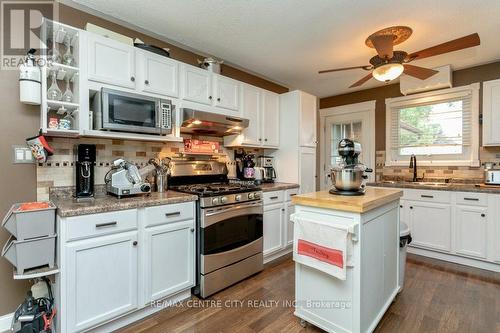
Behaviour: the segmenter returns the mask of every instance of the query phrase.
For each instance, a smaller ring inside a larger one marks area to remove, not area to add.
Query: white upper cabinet
[[[135,61],[135,48],[126,44],[96,34],[88,33],[88,79],[95,81],[114,85],[127,88],[135,89],[136,84]]]
[[[500,79],[483,82],[483,145],[488,146],[500,146],[500,131],[498,130],[500,127]]]
[[[192,66],[187,65],[183,65],[181,80],[182,88],[182,99],[207,105],[211,105],[213,99],[212,86],[212,82],[211,73],[206,70]]]
[[[317,143],[316,127],[317,125],[316,121],[317,117],[317,100],[316,96],[301,92],[300,97],[301,97],[300,104],[300,127],[299,132],[300,146],[305,147],[316,147]]]
[[[279,144],[280,128],[280,118],[279,99],[279,95],[275,93],[267,91],[263,91],[263,106],[261,114],[262,132],[261,139],[264,146],[269,147],[273,147],[278,148]]]
[[[280,121],[279,94],[274,93],[245,83],[241,83],[241,117],[249,119],[249,126],[243,130],[241,135],[226,137],[224,139],[225,146],[229,147],[244,146],[268,148],[279,148]]]
[[[214,106],[234,111],[239,111],[240,106],[239,102],[240,96],[240,85],[238,81],[217,74],[213,74],[214,94]]]
[[[178,80],[179,76],[179,63],[176,61],[160,55],[155,54],[151,52],[136,50],[137,60],[137,67],[140,72],[138,85],[142,91],[157,94],[173,97],[179,97],[179,84]]]
[[[261,89],[253,86],[247,85],[243,85],[242,94],[242,117],[248,119],[249,119],[249,126],[245,128],[242,135],[242,144],[247,145],[258,146],[262,143],[259,141],[261,128],[260,129],[261,97]]]

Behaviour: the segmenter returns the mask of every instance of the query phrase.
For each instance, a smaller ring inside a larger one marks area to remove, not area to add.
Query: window
[[[386,100],[387,119],[386,156],[386,165],[403,165],[407,164],[411,155],[416,155],[421,165],[460,165],[475,166],[479,165],[478,156],[478,94],[479,84],[474,84],[469,86],[435,91],[421,94]]]

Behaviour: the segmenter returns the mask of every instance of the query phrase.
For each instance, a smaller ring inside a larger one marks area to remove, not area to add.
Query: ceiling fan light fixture
[[[389,63],[379,66],[373,70],[372,74],[375,79],[382,82],[388,82],[393,80],[397,78],[402,74],[404,70],[404,66],[402,64],[398,63]]]

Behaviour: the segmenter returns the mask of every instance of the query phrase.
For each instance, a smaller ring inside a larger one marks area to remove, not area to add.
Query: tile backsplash
[[[171,142],[167,143],[120,140],[85,138],[62,138],[48,137],[47,139],[51,147],[55,150],[55,154],[49,158],[46,163],[39,163],[37,166],[37,200],[49,200],[49,188],[56,187],[75,186],[74,179],[74,146],[78,144],[95,144],[97,153],[95,171],[95,184],[104,184],[104,177],[106,173],[111,167],[112,161],[118,158],[123,158],[134,163],[139,167],[145,166],[150,158],[159,157],[177,157],[184,152],[184,147],[183,143]],[[232,156],[232,150],[226,149],[221,145],[222,152],[213,156],[222,162],[227,162]],[[204,140],[218,141],[222,142],[222,138],[204,137],[197,137],[197,139]],[[257,148],[256,153],[261,152]]]
[[[442,166],[434,167],[419,166],[417,177],[429,181],[444,181],[477,183],[483,181],[483,167]],[[413,170],[406,166],[390,167],[385,165],[386,151],[376,151],[376,181],[389,180],[411,180],[413,176]],[[480,157],[481,163],[490,162],[500,163],[500,147],[491,147],[493,148],[480,147]]]

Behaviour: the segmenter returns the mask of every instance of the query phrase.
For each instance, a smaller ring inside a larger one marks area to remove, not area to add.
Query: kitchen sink
[[[430,186],[438,186],[436,187],[446,186],[450,185],[446,183],[432,182],[411,182],[411,183],[419,185]]]
[[[402,181],[383,181],[380,183],[387,184],[402,184],[413,185],[411,184],[417,185],[426,186],[445,187],[450,185],[448,183],[432,182],[420,182]]]

